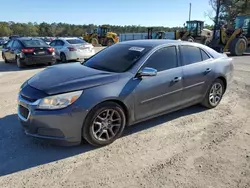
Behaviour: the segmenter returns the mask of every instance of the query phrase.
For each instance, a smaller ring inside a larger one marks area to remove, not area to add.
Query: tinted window
[[[40,40],[36,40],[30,39],[32,40],[22,40],[22,41],[26,48],[27,47],[38,47],[47,46],[49,45],[44,42],[45,41]]]
[[[202,60],[204,61],[208,59],[210,59],[210,57],[202,50],[201,49]]]
[[[56,45],[56,41],[54,41],[50,43],[50,46],[55,46]]]
[[[130,68],[143,56],[151,49],[150,47],[134,46],[129,45],[125,44],[116,44],[111,46],[110,46],[93,56],[84,63],[85,66],[90,67],[96,69],[113,72],[124,72],[128,70]]]
[[[13,41],[12,40],[8,42],[6,46],[7,48],[11,48],[12,47]]]
[[[165,47],[160,49],[153,53],[150,57],[146,62],[143,67],[148,67],[156,69],[158,71],[162,71],[177,67],[177,58],[176,49],[173,45],[172,47]]]
[[[56,46],[63,46],[64,44],[64,42],[60,40],[57,40],[56,42]]]
[[[21,47],[20,43],[18,41],[14,41],[13,46],[13,48],[18,49],[22,48]]]
[[[195,63],[202,61],[200,49],[196,47],[190,46],[180,46],[182,58],[183,65],[187,65]]]
[[[70,39],[66,40],[68,43],[73,44],[80,44],[87,43],[83,40],[79,39]]]

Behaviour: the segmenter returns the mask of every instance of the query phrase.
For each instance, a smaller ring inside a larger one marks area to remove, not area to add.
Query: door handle
[[[210,72],[211,72],[212,69],[211,68],[207,68],[204,73],[206,74]]]
[[[176,77],[171,81],[175,82],[179,82],[182,78],[180,77]]]

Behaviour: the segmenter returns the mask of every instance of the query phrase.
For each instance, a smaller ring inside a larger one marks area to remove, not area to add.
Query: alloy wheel
[[[94,120],[92,126],[92,132],[96,140],[97,139],[99,141],[108,141],[110,140],[118,134],[123,122],[120,114],[117,110],[113,109],[105,109],[98,114]]]
[[[223,86],[221,85],[222,84],[217,82],[213,84],[210,90],[209,97],[209,103],[213,106],[217,106],[219,103],[222,97],[223,93]]]

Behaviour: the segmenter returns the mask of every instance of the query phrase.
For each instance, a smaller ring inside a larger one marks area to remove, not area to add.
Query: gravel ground
[[[243,57],[234,57],[235,73],[233,82],[224,97],[220,105],[215,109],[207,110],[199,106],[195,106],[148,121],[133,126],[126,129],[124,136],[112,144],[102,148],[94,148],[86,144],[74,147],[64,147],[52,146],[24,135],[17,120],[16,110],[17,104],[16,100],[18,89],[21,83],[34,74],[41,71],[44,67],[36,67],[25,70],[18,70],[15,65],[7,65],[2,62],[0,64],[0,174],[0,188],[41,187],[108,187],[121,188],[126,187],[203,188],[250,188],[250,81],[250,56]]]

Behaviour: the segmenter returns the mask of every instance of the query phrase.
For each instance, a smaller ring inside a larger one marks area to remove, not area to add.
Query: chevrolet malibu
[[[26,134],[35,137],[54,141],[59,144],[73,145],[85,140],[93,146],[103,146],[111,143],[121,136],[125,127],[167,113],[199,103],[208,108],[214,108],[219,104],[232,78],[233,68],[232,59],[223,54],[218,53],[206,46],[196,43],[171,40],[139,40],[123,42],[110,46],[81,63],[63,64],[50,67],[38,73],[22,84],[18,98],[18,116]]]

